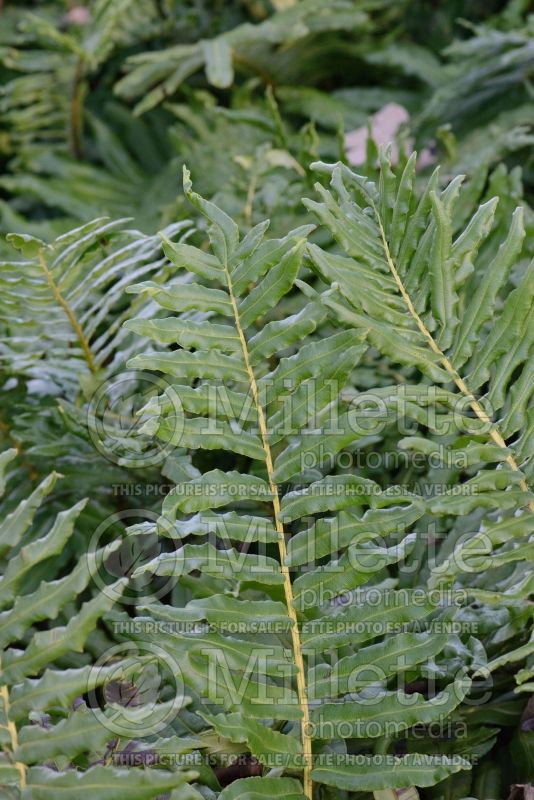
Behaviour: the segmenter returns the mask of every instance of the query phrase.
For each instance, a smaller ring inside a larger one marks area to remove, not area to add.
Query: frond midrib
[[[7,685],[0,686],[0,698],[2,699],[5,722],[2,727],[7,729],[10,739],[12,754],[18,750],[18,733],[15,723],[10,720],[10,708],[9,691]],[[18,771],[20,776],[20,788],[23,789],[27,786],[26,777],[26,764],[15,760],[13,764]]]
[[[258,417],[258,423],[264,454],[269,487],[272,495],[275,528],[278,534],[278,546],[281,570],[284,580],[284,593],[289,617],[292,621],[291,632],[294,659],[297,669],[296,679],[299,704],[302,713],[301,728],[301,737],[303,749],[304,763],[303,783],[304,793],[308,800],[312,800],[312,782],[311,778],[312,758],[312,743],[309,735],[310,719],[303,654],[297,615],[294,605],[294,598],[289,568],[286,566],[287,552],[284,528],[281,517],[281,508],[277,484],[274,477],[273,460],[268,438],[268,429],[264,411],[260,401],[258,385],[250,360],[247,341],[241,324],[238,306],[227,261],[223,265],[237,331],[241,346],[246,370]]]
[[[66,300],[63,296],[55,280],[52,272],[49,268],[42,252],[43,251],[39,251],[38,258],[39,263],[47,279],[48,284],[54,298],[66,315],[77,337],[83,352],[86,361],[91,372],[96,374],[97,370],[95,358],[88,340],[76,316]]]

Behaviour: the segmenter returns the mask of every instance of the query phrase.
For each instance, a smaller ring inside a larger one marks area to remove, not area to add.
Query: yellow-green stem
[[[0,697],[2,698],[5,721],[5,727],[9,733],[11,745],[11,749],[14,754],[18,750],[18,736],[15,723],[11,721],[9,717],[10,713],[10,705],[8,687],[4,685],[0,688]],[[26,766],[22,762],[14,761],[14,765],[18,771],[20,776],[20,788],[25,788],[27,784],[26,777]]]
[[[303,781],[304,793],[308,800],[312,800],[312,781],[311,777],[312,761],[312,745],[310,735],[310,720],[304,662],[297,615],[294,605],[294,599],[289,569],[286,564],[287,554],[284,529],[281,517],[281,508],[278,487],[274,478],[273,460],[268,439],[268,429],[264,411],[260,400],[257,382],[250,361],[247,343],[241,323],[236,299],[233,290],[229,269],[225,266],[226,279],[239,339],[254,401],[257,411],[260,434],[265,455],[265,461],[269,485],[272,497],[275,527],[278,534],[279,555],[284,584],[285,599],[289,617],[292,623],[291,632],[294,658],[297,669],[296,679],[298,700],[302,715],[301,730],[304,764]]]
[[[68,303],[63,297],[51,271],[48,266],[41,250],[38,256],[40,265],[46,275],[48,284],[56,301],[62,308],[75,332],[83,352],[89,368],[93,373],[97,371],[97,367],[88,341],[81,327]]]

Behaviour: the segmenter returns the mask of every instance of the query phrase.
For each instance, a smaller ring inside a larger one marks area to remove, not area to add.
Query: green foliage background
[[[130,640],[116,625],[135,616],[169,622],[272,619],[289,623],[270,512],[251,501],[224,516],[232,555],[244,548],[238,519],[251,515],[270,562],[265,581],[249,579],[256,551],[247,552],[240,581],[202,569],[206,526],[217,505],[194,508],[174,502],[166,487],[193,481],[219,484],[223,471],[248,486],[269,477],[252,416],[238,432],[229,421],[217,439],[198,436],[205,387],[221,384],[241,393],[247,378],[233,344],[213,350],[209,326],[228,322],[219,292],[234,291],[258,380],[283,375],[287,358],[296,358],[298,386],[333,375],[345,388],[336,403],[343,420],[358,393],[373,391],[392,415],[380,436],[328,440],[336,453],[379,452],[383,461],[354,471],[373,497],[362,509],[310,505],[298,488],[329,480],[343,484],[351,473],[325,461],[304,475],[294,468],[297,458],[319,446],[299,417],[297,436],[273,440],[275,477],[286,489],[281,510],[290,515],[288,560],[294,587],[312,585],[314,572],[303,573],[303,542],[321,541],[328,520],[388,537],[377,574],[349,578],[385,591],[445,586],[467,591],[468,601],[455,612],[457,622],[477,622],[478,635],[441,638],[409,630],[392,638],[335,644],[347,667],[374,664],[396,647],[422,653],[381,687],[384,714],[403,723],[400,735],[318,741],[315,754],[398,756],[395,766],[354,765],[331,776],[317,769],[314,797],[319,800],[402,797],[396,790],[417,788],[421,798],[522,798],[534,773],[532,689],[532,593],[533,367],[534,13],[526,0],[463,3],[397,0],[112,0],[5,3],[0,6],[0,457],[5,482],[0,521],[0,635],[2,678],[0,797],[13,798],[302,798],[298,723],[280,702],[277,719],[257,719],[247,704],[205,705],[208,679],[193,636],[159,638],[187,675],[184,705],[161,736],[124,735],[117,744],[104,719],[123,706],[110,700],[90,709],[86,691],[92,663]],[[118,432],[125,453],[137,452],[139,463],[96,447],[89,424],[96,391],[136,369],[176,384],[186,415],[180,445],[171,439],[172,410],[148,404],[145,428],[168,445],[164,460],[145,460],[140,442]],[[439,388],[435,409],[447,421],[462,391],[442,355],[476,396],[490,402],[501,443],[486,431],[443,435],[422,420],[429,389]],[[397,164],[370,139],[356,178],[347,168],[345,137],[391,101],[405,106],[410,116],[397,135]],[[120,603],[141,576],[170,577],[168,525],[184,540],[185,575],[158,602]],[[136,767],[117,767],[112,754],[124,750],[210,755],[217,766],[169,769],[141,757]],[[447,735],[415,737],[414,721],[430,726],[436,712],[428,685],[434,678],[438,693],[459,685]],[[467,467],[406,465],[385,456],[401,452],[431,453],[441,447],[466,459]],[[454,555],[468,558],[481,532],[490,537],[492,566],[456,573]],[[130,567],[103,591],[91,573],[118,549]],[[417,396],[408,410],[414,433],[400,434],[393,413],[399,386],[411,388]],[[239,675],[252,638],[234,643],[207,637],[207,645],[222,649]],[[114,659],[114,680],[142,684],[146,660]],[[308,677],[320,696],[333,663],[329,652]],[[420,718],[405,716],[399,691],[420,692]],[[393,261],[428,337],[422,334],[389,270]],[[224,751],[249,758],[239,773],[221,773]],[[421,501],[425,488],[440,482],[450,488],[445,500]],[[288,631],[263,642],[277,648],[273,666],[292,643]],[[137,541],[160,554],[135,572]],[[124,511],[135,516],[115,520],[104,542],[93,541],[98,526]],[[302,626],[340,611],[316,607],[302,612]],[[453,498],[455,486],[479,486],[483,499]],[[469,704],[487,689],[478,670],[489,667],[493,678],[484,704]],[[415,168],[411,146],[430,155],[431,165]],[[437,567],[426,555],[429,525],[437,545]],[[410,485],[414,491],[393,505],[390,488]],[[285,771],[266,767],[272,753],[288,757]],[[408,551],[417,567],[403,572],[399,547]],[[275,420],[282,394],[270,398],[265,414]],[[340,554],[322,549],[319,570]],[[251,754],[264,765],[262,777],[249,765]],[[359,712],[344,698],[347,720]],[[418,754],[427,760],[418,772],[411,760]],[[356,606],[350,612],[364,619],[370,609]],[[298,359],[315,363],[312,376]]]

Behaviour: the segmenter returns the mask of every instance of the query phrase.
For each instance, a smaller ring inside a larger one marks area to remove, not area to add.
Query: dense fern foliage
[[[0,635],[0,797],[9,800],[263,800],[528,800],[534,790],[534,635],[532,629],[534,578],[534,214],[532,210],[532,141],[533,18],[525,0],[467,4],[381,0],[247,0],[224,3],[183,0],[49,0],[21,3],[0,2]]]

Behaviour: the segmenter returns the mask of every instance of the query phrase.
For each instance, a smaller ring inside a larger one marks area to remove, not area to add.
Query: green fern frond
[[[480,425],[466,434],[457,423],[449,427],[448,438],[408,437],[399,441],[401,448],[429,455],[444,442],[443,464],[463,463],[450,474],[450,489],[426,502],[426,514],[436,517],[458,516],[460,520],[430,574],[430,587],[463,585],[469,594],[485,603],[512,605],[528,595],[532,585],[533,494],[528,484],[530,470],[524,443],[531,435],[533,386],[531,365],[534,345],[532,311],[534,265],[520,261],[524,235],[522,208],[517,208],[501,246],[484,250],[483,245],[491,229],[497,200],[490,200],[478,208],[464,227],[453,235],[452,217],[458,189],[457,179],[438,193],[435,173],[419,200],[413,192],[414,157],[399,177],[395,176],[384,153],[378,187],[341,165],[318,168],[331,173],[332,192],[318,186],[323,202],[307,201],[308,206],[330,230],[346,255],[325,252],[312,244],[307,251],[316,271],[332,286],[323,295],[324,303],[347,325],[366,331],[368,340],[388,358],[442,384],[454,386],[457,406],[468,408]],[[516,288],[508,294],[507,283],[513,268]],[[465,529],[465,519],[474,521]],[[420,423],[428,425],[424,413]]]
[[[162,260],[157,258],[160,245],[157,237],[148,237],[124,228],[125,220],[97,219],[58,238],[49,245],[29,235],[11,234],[7,237],[12,245],[22,253],[24,261],[2,263],[3,357],[4,364],[9,358],[9,369],[12,374],[24,375],[31,380],[43,382],[49,393],[57,393],[73,385],[77,390],[80,375],[84,373],[96,374],[105,367],[116,367],[129,355],[127,337],[121,326],[124,312],[120,308],[125,287],[137,279],[150,275],[155,277],[161,272]],[[174,235],[187,228],[187,221],[168,228],[167,235]],[[120,353],[119,362],[114,358]]]
[[[266,767],[280,765],[290,772],[303,768],[303,793],[310,798],[312,779],[327,786],[373,791],[394,786],[428,785],[470,765],[462,758],[370,756],[367,752],[357,759],[347,756],[342,734],[325,734],[321,725],[350,728],[345,739],[383,737],[388,717],[399,735],[414,724],[453,712],[469,689],[470,680],[465,674],[445,686],[440,696],[428,701],[419,696],[411,714],[402,691],[387,689],[386,675],[397,676],[396,654],[407,651],[414,667],[442,651],[446,639],[434,636],[428,618],[438,610],[427,596],[419,605],[412,596],[383,586],[388,566],[402,562],[416,542],[409,529],[425,513],[425,504],[400,486],[382,490],[375,482],[349,474],[322,475],[320,470],[305,471],[306,456],[325,444],[338,449],[359,438],[351,427],[356,418],[337,413],[338,434],[323,430],[329,409],[344,410],[340,392],[364,351],[361,334],[347,331],[316,339],[313,332],[325,317],[314,299],[298,314],[266,323],[270,311],[290,291],[296,292],[307,230],[298,230],[279,240],[265,239],[266,225],[258,225],[242,239],[234,222],[221,210],[192,191],[187,171],[184,184],[188,198],[209,220],[210,252],[185,245],[165,245],[165,253],[180,271],[187,267],[197,279],[186,287],[160,287],[148,282],[129,290],[146,292],[174,316],[151,320],[132,320],[126,326],[157,341],[175,342],[180,348],[165,355],[146,353],[129,361],[130,368],[157,368],[168,376],[169,390],[150,404],[157,417],[157,436],[196,450],[231,451],[250,460],[249,471],[213,469],[173,489],[164,500],[159,533],[174,540],[178,550],[157,556],[134,573],[173,576],[194,595],[183,609],[161,604],[147,605],[139,624],[197,622],[201,627],[194,635],[175,627],[161,632],[163,644],[180,661],[186,681],[214,711],[200,713],[220,735],[245,744]],[[388,665],[378,695],[370,706],[363,672],[371,661]],[[320,741],[334,739],[343,750],[343,767],[327,770],[328,752]],[[425,632],[375,639],[390,623],[408,630],[420,619]],[[285,789],[268,778],[247,778],[243,784],[265,794]],[[344,612],[338,600],[362,588],[364,595]],[[395,531],[400,536],[397,546],[378,545],[376,540]],[[273,632],[259,636],[253,632],[266,619],[274,625]],[[347,645],[347,630],[359,624],[365,629]],[[374,589],[381,598],[379,604],[366,600],[364,587]],[[347,675],[361,670],[362,682],[349,688]],[[329,655],[339,649],[338,668],[328,667]],[[239,636],[229,634],[223,625],[231,621],[238,626]],[[261,661],[260,676],[251,664],[251,650]],[[236,679],[244,672],[246,678],[236,698]],[[211,668],[207,653],[215,654],[219,670]],[[222,792],[232,798],[241,786]],[[279,675],[292,676],[289,686]]]
[[[521,252],[524,235],[522,208],[515,210],[507,236],[490,262],[481,266],[476,254],[490,230],[497,200],[488,201],[477,210],[463,231],[453,236],[451,218],[460,182],[457,178],[444,191],[438,192],[435,172],[419,202],[413,190],[415,156],[410,159],[402,176],[395,177],[384,154],[379,188],[342,166],[318,168],[332,172],[332,194],[318,185],[323,202],[306,201],[339,242],[349,258],[327,253],[312,245],[308,251],[316,270],[334,286],[324,299],[347,323],[368,330],[368,340],[394,361],[416,368],[438,383],[452,382],[478,419],[489,428],[488,435],[497,446],[506,449],[506,441],[515,438],[528,423],[532,388],[527,361],[534,343],[531,313],[534,271],[532,264],[524,270],[517,288],[506,299],[491,326],[487,325],[500,305],[498,296]],[[529,503],[528,488],[514,455],[508,452],[505,462],[516,473]],[[481,402],[482,398],[500,419],[493,423]]]
[[[105,799],[135,797],[148,800],[163,792],[173,791],[173,796],[189,800],[201,797],[189,783],[199,773],[179,767],[173,770],[124,768],[111,756],[120,743],[115,737],[117,729],[137,756],[136,766],[150,763],[150,753],[145,758],[143,749],[136,751],[139,726],[135,711],[129,712],[124,702],[105,695],[105,686],[120,686],[120,680],[142,694],[143,670],[149,670],[154,656],[126,650],[104,663],[76,666],[76,654],[87,656],[88,642],[98,621],[110,611],[125,589],[127,580],[121,579],[110,584],[107,589],[81,605],[77,613],[71,613],[94,577],[94,571],[116,551],[119,543],[113,542],[101,549],[83,554],[72,572],[56,577],[57,555],[71,538],[85,500],[58,515],[47,533],[36,538],[31,529],[34,516],[53,488],[59,475],[52,473],[27,499],[19,504],[1,523],[2,561],[7,563],[0,581],[0,730],[2,734],[1,776],[4,790],[17,797],[52,798],[62,792]],[[158,751],[189,753],[204,744],[193,737],[171,738],[155,740]],[[34,591],[26,592],[27,576],[44,563],[47,575]],[[106,702],[103,708],[87,705],[84,698],[103,690]],[[12,450],[1,455],[1,480],[17,453]],[[174,696],[172,706],[186,705],[190,698]],[[46,630],[38,629],[44,620],[50,623]],[[165,710],[165,702],[156,707]]]
[[[514,109],[528,102],[528,80],[532,77],[534,68],[534,56],[532,50],[532,17],[528,17],[525,25],[509,31],[501,31],[486,25],[470,26],[474,34],[466,39],[455,41],[445,49],[445,55],[450,61],[442,70],[440,84],[417,121],[423,128],[451,122],[456,130],[464,131],[472,125],[473,114],[480,121],[486,122],[501,111]]]
[[[50,675],[35,679],[31,678],[70,653],[81,652],[98,619],[107,613],[124,588],[126,581],[120,580],[111,587],[113,591],[90,600],[63,627],[57,623],[47,630],[38,630],[37,625],[45,620],[54,620],[82,594],[92,579],[87,559],[83,558],[73,572],[59,578],[55,577],[54,558],[64,547],[72,535],[77,518],[85,504],[85,500],[58,515],[49,531],[38,538],[32,538],[31,529],[34,516],[60,476],[54,473],[42,482],[28,499],[20,503],[0,524],[0,534],[3,562],[7,562],[0,581],[0,635],[1,648],[0,726],[8,735],[2,739],[5,750],[5,766],[12,765],[11,779],[2,782],[37,792],[29,766],[39,758],[39,727],[21,725],[31,710],[49,708],[50,704],[69,695],[68,683],[63,683],[63,672],[60,680],[49,681]],[[47,576],[34,591],[24,592],[28,575],[44,562],[48,565]],[[16,455],[15,449],[3,453],[1,458],[2,476]],[[56,750],[49,746],[46,751],[52,758],[68,752],[68,742],[63,741]],[[92,554],[97,563],[113,551],[113,546]],[[38,701],[36,696],[41,685],[46,683],[48,688]],[[76,752],[75,746],[71,754],[92,749],[90,741]],[[109,739],[109,731],[100,724],[100,745],[104,733]],[[27,703],[30,696],[29,706],[18,706],[17,697]],[[85,692],[85,687],[79,681],[75,686],[78,691]],[[28,682],[33,684],[31,693],[27,694]],[[51,735],[47,740],[50,746],[55,736]],[[40,736],[45,738],[49,731],[44,731]],[[25,643],[21,650],[18,643]]]

